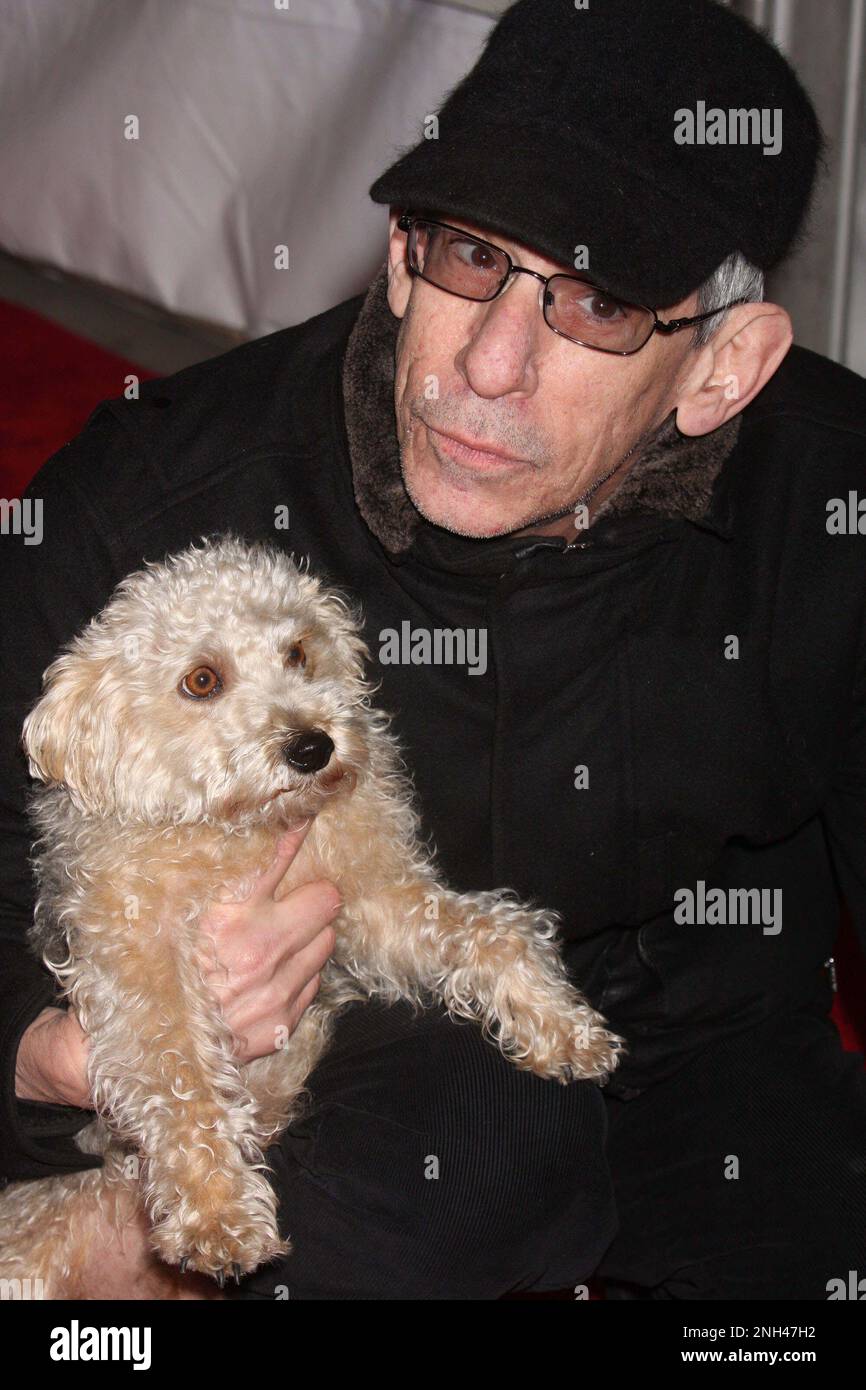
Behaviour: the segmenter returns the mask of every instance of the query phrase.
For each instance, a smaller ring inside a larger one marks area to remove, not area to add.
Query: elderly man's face
[[[677,402],[677,379],[692,350],[690,330],[668,337],[656,334],[639,353],[625,358],[586,349],[558,336],[545,323],[539,305],[539,282],[530,276],[514,276],[498,299],[485,303],[463,300],[409,275],[405,262],[405,234],[392,230],[389,303],[401,320],[396,359],[395,401],[404,480],[413,503],[429,521],[465,536],[487,537],[539,524],[574,505],[596,480],[604,476],[669,415]],[[447,220],[505,248],[516,264],[545,274],[573,270],[470,222]],[[696,313],[696,295],[659,315],[667,319]],[[595,493],[595,505],[622,482],[629,463]]]

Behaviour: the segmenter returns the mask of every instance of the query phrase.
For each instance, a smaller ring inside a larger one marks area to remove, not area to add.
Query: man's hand
[[[309,830],[310,822],[281,836],[275,859],[257,881],[249,897],[240,903],[212,905],[200,928],[210,939],[209,955],[217,963],[203,973],[238,1041],[237,1056],[244,1063],[276,1051],[281,1031],[291,1034],[319,989],[320,972],[334,949],[336,934],[330,923],[342,904],[338,891],[329,880],[318,880],[294,890],[277,902],[274,895]],[[25,1030],[19,1047],[16,1065],[16,1094],[19,1098],[93,1109],[87,1073],[88,1040],[73,1013],[47,1007]]]
[[[277,902],[274,894],[304,840],[311,822],[282,835],[274,861],[258,880],[249,897],[240,903],[213,905],[200,926],[211,939],[217,967],[203,973],[222,1009],[223,1015],[238,1041],[237,1055],[244,1064],[276,1051],[281,1032],[292,1033],[319,989],[320,972],[334,949],[336,933],[330,924],[342,905],[336,886],[328,880],[318,880],[299,887]]]
[[[88,1040],[74,1014],[57,1008],[49,1007],[44,1009],[23,1033],[17,1052],[15,1086],[16,1096],[22,1099],[93,1109],[87,1073]]]

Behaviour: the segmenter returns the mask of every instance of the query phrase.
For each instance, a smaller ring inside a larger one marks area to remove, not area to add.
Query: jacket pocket
[[[668,1010],[668,1002],[664,979],[647,952],[644,938],[646,929],[624,928],[606,951],[604,959],[605,978],[600,999],[592,1001],[617,1031],[622,1031],[627,1041],[653,1031],[665,1020]]]

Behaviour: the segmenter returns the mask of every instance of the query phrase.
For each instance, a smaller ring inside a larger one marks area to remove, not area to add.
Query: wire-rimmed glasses
[[[657,331],[668,336],[746,301],[738,299],[696,316],[662,322],[653,308],[624,301],[585,278],[562,273],[546,276],[515,264],[506,250],[450,224],[404,212],[396,225],[407,234],[407,261],[411,272],[436,287],[464,299],[485,302],[496,299],[514,274],[527,274],[540,281],[541,308],[547,325],[557,334],[582,347],[626,357],[640,351]]]

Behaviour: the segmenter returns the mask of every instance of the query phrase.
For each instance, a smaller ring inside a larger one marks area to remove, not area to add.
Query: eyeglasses
[[[407,212],[400,217],[396,226],[407,233],[407,261],[411,272],[438,288],[464,299],[485,302],[496,299],[514,274],[527,274],[541,282],[540,297],[544,320],[555,333],[585,348],[627,357],[641,350],[656,331],[669,336],[746,301],[741,298],[700,315],[663,322],[653,308],[623,301],[585,279],[562,273],[546,276],[515,264],[505,250],[447,223],[417,217]]]

